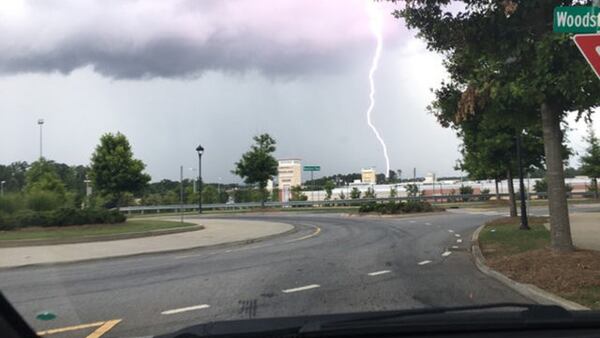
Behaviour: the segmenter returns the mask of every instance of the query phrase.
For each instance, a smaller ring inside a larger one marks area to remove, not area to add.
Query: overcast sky
[[[73,0],[39,1],[1,0],[0,6],[0,164],[19,160],[34,161],[39,153],[38,118],[44,118],[44,157],[69,164],[87,164],[102,133],[120,131],[129,138],[136,156],[144,161],[154,182],[163,178],[178,179],[180,166],[197,167],[196,145],[204,145],[203,172],[206,181],[239,182],[230,171],[243,152],[249,148],[252,135],[267,132],[277,139],[277,158],[301,158],[304,164],[321,165],[323,174],[358,172],[361,167],[375,166],[379,173],[386,169],[380,145],[366,123],[366,110],[368,106],[368,72],[375,45],[366,8],[368,2],[360,0],[277,0],[132,1],[122,0]],[[445,75],[440,56],[427,51],[402,22],[389,14],[393,9],[392,4],[378,3],[376,8],[383,13],[384,45],[380,66],[375,74],[376,96],[373,120],[387,144],[393,169],[402,169],[406,176],[416,167],[418,176],[433,171],[440,175],[456,174],[452,168],[459,157],[458,142],[453,131],[441,128],[425,109],[432,99],[430,88],[437,87]],[[581,139],[586,125],[580,122],[570,134],[573,148],[582,151]],[[186,177],[194,174],[186,169]]]

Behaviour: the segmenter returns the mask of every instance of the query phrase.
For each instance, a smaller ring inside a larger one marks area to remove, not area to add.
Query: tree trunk
[[[497,177],[495,180],[495,190],[496,200],[498,201],[500,200],[499,185],[499,180]]]
[[[548,202],[550,219],[551,235],[551,246],[554,251],[574,251],[571,235],[566,192],[562,154],[562,132],[560,128],[560,111],[554,106],[544,101],[541,108],[543,135],[545,154],[547,169],[546,178],[548,186]]]
[[[515,196],[511,169],[507,169],[507,181],[509,197],[510,213],[510,217],[517,217],[517,213],[516,202]]]

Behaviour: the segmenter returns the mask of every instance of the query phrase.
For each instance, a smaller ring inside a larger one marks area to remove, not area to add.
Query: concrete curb
[[[405,218],[411,218],[420,217],[433,216],[444,215],[448,213],[445,211],[438,211],[436,212],[411,213],[407,214],[394,214],[390,215],[374,214],[376,213],[370,214],[359,214],[345,213],[341,213],[342,216],[347,217],[371,218],[396,218],[400,219]]]
[[[60,239],[62,238],[52,239],[33,239],[0,241],[0,248],[18,247],[27,246],[34,246],[51,245],[66,244],[87,243],[91,242],[108,241],[128,239],[148,237],[180,233],[185,232],[198,231],[204,229],[204,225],[194,225],[192,226],[188,226],[165,229],[160,229],[142,232],[134,232],[115,234],[91,236],[85,236],[74,238]]]
[[[472,253],[475,264],[482,273],[497,280],[523,296],[532,300],[539,304],[554,305],[558,305],[568,310],[589,310],[589,308],[574,302],[568,300],[551,293],[543,290],[531,284],[525,284],[517,282],[498,272],[485,265],[485,258],[484,258],[479,245],[479,234],[486,225],[482,225],[472,234]]]
[[[289,235],[299,231],[299,226],[294,224],[284,223],[293,227],[292,229],[279,233],[249,239],[230,242],[208,245],[179,249],[174,249],[161,251],[137,253],[121,255],[103,257],[84,259],[62,262],[34,263],[8,267],[0,267],[0,271],[15,270],[25,268],[68,265],[71,264],[76,264],[84,262],[93,262],[114,259],[128,258],[151,255],[163,254],[184,253],[202,249],[216,249],[260,242],[283,236]]]

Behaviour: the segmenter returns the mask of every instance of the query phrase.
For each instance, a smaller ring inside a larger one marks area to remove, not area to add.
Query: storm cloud
[[[0,72],[5,74],[58,72],[66,75],[77,69],[87,67],[108,78],[129,79],[162,77],[167,78],[196,78],[208,71],[239,73],[249,71],[258,71],[269,76],[294,76],[319,72],[335,72],[352,65],[369,53],[372,40],[368,26],[368,18],[362,1],[292,1],[288,0],[268,1],[189,1],[111,1],[89,0],[57,1],[29,1],[15,0],[0,6],[0,51]],[[398,37],[398,24],[388,25],[387,35]],[[391,12],[391,6],[385,5],[384,9]]]

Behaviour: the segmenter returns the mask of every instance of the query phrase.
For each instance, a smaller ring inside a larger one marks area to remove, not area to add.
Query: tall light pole
[[[202,155],[204,151],[204,148],[200,145],[196,148],[196,150],[198,154],[199,163],[198,170],[198,175],[199,195],[199,214],[203,213],[202,212],[202,189],[201,164]]]
[[[4,184],[7,182],[3,180],[4,181],[0,181],[0,197],[3,197],[4,195]]]
[[[40,157],[39,155],[40,160],[41,160],[43,156],[42,147],[42,127],[44,123],[44,119],[40,118],[41,119],[38,119],[37,123],[40,127],[39,132],[39,147]]]
[[[519,179],[520,192],[521,216],[521,220],[520,229],[529,230],[530,228],[528,224],[527,211],[525,196],[525,190],[523,174],[522,161],[522,132],[520,129],[516,134],[516,150]]]

